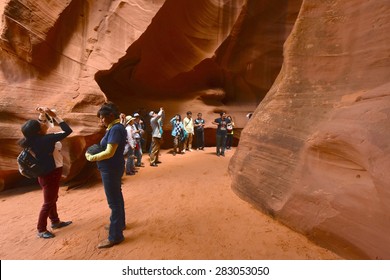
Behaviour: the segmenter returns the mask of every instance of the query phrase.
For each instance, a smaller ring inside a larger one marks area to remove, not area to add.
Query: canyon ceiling
[[[84,155],[85,148],[98,140],[103,132],[95,113],[104,100],[114,100],[127,115],[137,111],[146,117],[148,111],[164,107],[167,117],[190,110],[202,113],[207,122],[206,140],[209,145],[214,145],[215,128],[211,123],[223,109],[235,119],[239,144],[229,166],[233,189],[236,194],[259,209],[323,246],[347,258],[390,259],[390,124],[390,0],[318,1],[288,0],[91,0],[87,1],[71,0],[0,0],[1,25],[0,30],[0,189],[28,184],[18,173],[15,159],[20,150],[16,143],[21,136],[20,125],[28,119],[36,117],[35,106],[42,105],[52,106],[71,126],[74,132],[64,143],[66,182],[80,180],[80,171],[88,168]],[[253,117],[248,121],[246,114],[253,111]]]

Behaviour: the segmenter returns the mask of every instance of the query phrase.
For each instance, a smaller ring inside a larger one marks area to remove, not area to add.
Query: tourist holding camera
[[[59,142],[72,133],[72,130],[66,122],[57,116],[54,110],[44,107],[39,107],[35,109],[39,112],[38,120],[28,120],[21,128],[24,138],[18,142],[22,148],[28,148],[32,150],[43,170],[42,175],[38,176],[38,181],[43,191],[44,202],[40,211],[37,227],[38,232],[37,234],[39,238],[52,238],[56,235],[47,230],[47,219],[51,219],[51,229],[57,229],[67,226],[73,222],[69,221],[64,222],[60,220],[57,211],[57,203],[59,188],[59,184],[62,174],[63,159],[61,152],[62,144]],[[47,133],[50,125],[48,124],[54,120],[57,122],[62,130],[61,132],[53,133]]]

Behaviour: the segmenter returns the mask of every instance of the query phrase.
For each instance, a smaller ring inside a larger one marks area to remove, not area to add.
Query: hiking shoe
[[[48,231],[43,231],[45,232],[39,232],[37,233],[37,237],[46,239],[53,238],[56,236],[52,233]]]
[[[57,229],[68,226],[69,225],[73,222],[71,221],[67,221],[65,222],[61,221],[58,223],[53,223],[51,226],[52,229]]]
[[[113,246],[118,244],[122,242],[125,239],[123,239],[119,241],[111,241],[107,239],[99,243],[97,247],[98,249],[107,248],[113,247]]]

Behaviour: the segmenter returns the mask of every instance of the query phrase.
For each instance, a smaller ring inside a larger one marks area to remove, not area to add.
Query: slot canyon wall
[[[69,122],[74,132],[64,143],[65,161],[65,182],[80,182],[80,171],[90,168],[83,157],[86,147],[98,140],[103,132],[96,118],[96,110],[107,99],[115,101],[126,114],[138,111],[145,116],[149,111],[165,107],[166,118],[185,111],[202,112],[207,122],[206,143],[213,146],[214,127],[211,123],[223,109],[235,119],[240,143],[229,167],[235,192],[242,198],[318,243],[348,258],[390,258],[389,176],[386,171],[390,166],[388,155],[389,81],[389,0],[367,1],[362,0],[350,1],[332,0],[323,2],[296,0],[124,0],[54,1],[0,0],[0,121],[0,189],[28,184],[18,173],[15,159],[20,149],[15,142],[21,137],[20,125],[28,119],[37,117],[34,110],[37,105],[51,105]],[[249,121],[244,116],[255,109],[255,113]]]
[[[252,118],[242,132],[239,145],[229,167],[233,180],[233,188],[238,195],[278,220],[303,233],[315,241],[347,258],[390,259],[390,161],[390,125],[390,1],[374,1],[321,1],[321,5],[314,1],[304,1],[294,28],[285,44],[283,67],[278,77],[265,98],[257,108]]]
[[[77,183],[79,171],[89,167],[84,158],[85,148],[100,138],[103,131],[98,125],[96,110],[107,99],[119,104],[121,111],[130,114],[138,110],[148,123],[147,112],[164,107],[167,119],[177,113],[184,115],[186,111],[201,112],[206,120],[206,145],[215,145],[215,126],[210,123],[223,109],[232,115],[236,124],[236,144],[241,129],[247,123],[246,114],[255,109],[273,83],[281,68],[283,44],[292,28],[299,10],[301,1],[281,1],[275,4],[271,1],[222,0],[153,0],[49,1],[31,1],[11,0],[0,2],[2,17],[0,44],[1,49],[0,80],[0,115],[1,121],[0,140],[3,148],[0,152],[0,187],[3,189],[28,183],[17,173],[15,159],[20,149],[15,143],[21,137],[20,126],[26,120],[37,116],[35,110],[36,105],[46,105],[54,107],[62,117],[70,123],[74,133],[65,140],[64,150],[66,157],[65,180]],[[170,128],[166,121],[166,147],[170,146]]]

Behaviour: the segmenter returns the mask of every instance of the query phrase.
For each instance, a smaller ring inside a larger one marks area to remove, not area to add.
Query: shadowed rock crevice
[[[229,33],[245,1],[240,0],[230,1],[200,1],[203,3],[192,1],[186,3],[175,0],[168,0],[162,7],[155,16],[152,22],[138,40],[129,47],[125,55],[112,68],[97,72],[95,76],[97,82],[110,100],[115,100],[141,96],[145,95],[162,99],[171,99],[179,97],[184,97],[191,92],[221,86],[221,77],[218,66],[211,60],[202,61],[213,56],[215,51]]]
[[[152,23],[139,39],[130,46],[125,55],[109,69],[96,72],[95,79],[110,100],[122,102],[127,98],[138,98],[145,95],[163,100],[176,99],[190,101],[201,94],[201,100],[207,103],[209,98],[215,100],[215,95],[206,93],[211,89],[224,91],[224,96],[218,99],[220,105],[251,104],[259,104],[273,83],[280,70],[283,60],[283,45],[294,23],[299,10],[301,1],[283,1],[278,3],[270,1],[230,1],[220,4],[215,1],[205,1],[204,5],[184,5],[174,0],[166,1],[153,19]],[[224,30],[219,29],[223,26]]]

